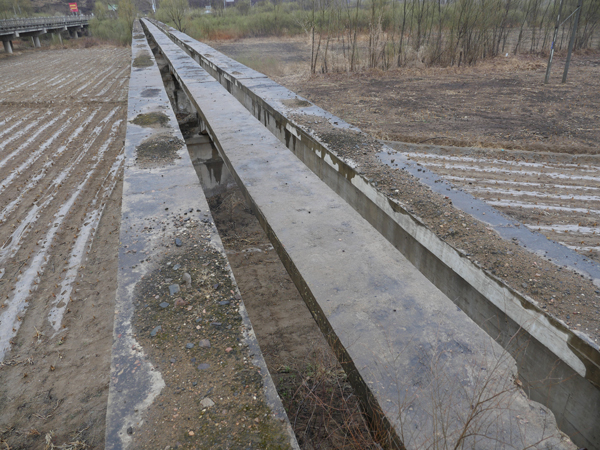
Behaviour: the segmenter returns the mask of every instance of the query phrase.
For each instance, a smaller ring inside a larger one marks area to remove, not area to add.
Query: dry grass
[[[281,367],[273,375],[279,393],[301,448],[310,449],[368,450],[382,448],[374,440],[359,402],[344,372],[331,351],[316,350],[309,353],[304,359]]]

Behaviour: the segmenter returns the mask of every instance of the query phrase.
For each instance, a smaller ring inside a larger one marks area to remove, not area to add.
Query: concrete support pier
[[[37,48],[41,48],[41,43],[38,35],[32,37],[33,39],[34,47]]]
[[[3,43],[5,52],[9,54],[11,54],[13,53],[12,42],[9,40],[4,40]]]

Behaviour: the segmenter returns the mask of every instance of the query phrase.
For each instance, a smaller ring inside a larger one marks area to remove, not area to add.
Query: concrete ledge
[[[218,366],[220,370],[236,365],[229,379],[218,374],[219,381],[211,385],[223,395],[227,388],[241,383],[237,378],[244,373],[258,378],[258,382],[243,381],[245,387],[239,387],[237,405],[260,410],[260,430],[252,439],[258,439],[270,448],[298,448],[293,432],[267,369],[230,269],[204,195],[185,146],[152,53],[136,21],[134,32],[125,153],[125,164],[119,258],[119,267],[105,449],[119,449],[145,447],[159,448],[160,438],[174,433],[169,422],[165,425],[162,411],[169,398],[161,398],[161,392],[175,388],[165,383],[170,372],[207,374],[200,377],[199,386],[209,377],[209,370],[191,365],[188,360],[173,361],[166,367],[156,356],[156,348],[177,346],[179,336],[158,326],[148,333],[139,325],[146,316],[151,320],[193,322],[192,333],[200,337],[204,329],[212,329],[212,324],[203,325],[210,318],[203,318],[202,308],[220,308],[212,295],[200,295],[195,289],[201,282],[188,275],[188,288],[181,287],[187,308],[178,307],[155,279],[161,280],[167,270],[172,270],[170,261],[181,256],[187,244],[189,256],[202,253],[206,265],[221,274],[221,282],[231,286],[231,304],[223,316],[232,323],[219,339],[236,342],[235,347],[222,354]],[[183,424],[186,428],[167,443],[173,446],[178,439],[198,439],[202,446],[211,439],[226,444],[237,437],[233,423],[216,432],[205,432],[195,437],[192,430],[204,430],[211,403],[220,404],[218,399],[207,401],[209,394],[202,394],[190,383],[176,388],[174,393],[183,395],[191,406],[188,411],[179,406],[182,415],[194,416],[194,421]],[[163,425],[149,424],[149,418],[155,419],[160,415]],[[182,228],[187,236],[198,236],[187,243],[183,242]],[[148,444],[147,439],[157,434],[159,441]],[[188,355],[190,350],[178,350],[181,354]],[[156,296],[148,295],[148,289],[153,289]],[[210,365],[217,366],[217,361],[209,361]],[[244,446],[251,440],[247,435]]]
[[[292,117],[295,113],[327,120],[333,129],[360,131],[255,71],[240,64],[210,47],[168,27],[162,26],[164,32],[221,84],[316,174],[349,203],[430,280],[473,320],[512,354],[517,361],[519,376],[531,398],[547,406],[553,411],[562,430],[567,433],[582,447],[600,449],[600,429],[597,425],[600,418],[600,353],[597,346],[581,333],[572,331],[563,323],[549,316],[531,299],[520,294],[467,259],[464,254],[442,241],[400,205],[380,192],[355,170],[353,162],[340,157],[319,138],[306,131]],[[434,174],[394,153],[393,158],[437,191],[446,193],[447,184]],[[577,266],[597,278],[598,267],[583,261],[580,256],[569,251],[570,261],[579,261]],[[459,203],[472,205],[482,203],[463,193],[459,194],[466,198],[452,199]],[[517,228],[495,228],[502,236]],[[518,230],[520,240],[526,239],[526,230]],[[490,217],[489,206],[480,210],[488,212],[487,221]],[[560,248],[557,255],[565,250]]]
[[[226,164],[250,203],[319,325],[340,359],[372,420],[380,441],[391,447],[424,448],[439,445],[464,445],[475,448],[523,448],[529,445],[541,448],[575,448],[568,439],[561,438],[551,413],[544,407],[528,400],[518,384],[515,361],[444,295],[363,218],[292,154],[216,81],[210,80],[205,71],[186,57],[182,50],[150,22],[143,20],[144,26],[196,110]]]

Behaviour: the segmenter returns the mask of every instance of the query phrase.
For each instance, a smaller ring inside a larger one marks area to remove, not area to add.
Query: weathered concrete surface
[[[294,122],[293,115],[300,114],[317,119],[326,118],[333,128],[342,130],[355,128],[255,71],[244,66],[180,32],[164,27],[169,36],[215,78],[315,173],[360,213],[431,281],[472,319],[516,358],[520,377],[531,398],[546,405],[553,411],[562,430],[569,434],[582,447],[600,449],[600,354],[597,346],[581,333],[572,331],[563,323],[549,316],[531,299],[522,295],[466,258],[464,254],[442,241],[400,205],[380,192],[355,170],[353,162],[339,157],[323,141]],[[546,252],[545,257],[551,256],[558,264],[566,264],[596,278],[600,276],[598,267],[565,247],[548,241],[539,234],[506,225],[507,219],[484,203],[460,191],[448,191],[450,185],[436,175],[388,148],[380,154],[383,162],[392,159],[436,191],[448,195],[465,211],[487,221],[505,238],[516,238],[529,249]]]
[[[164,241],[172,241],[175,231],[172,221],[166,220],[169,215],[191,210],[198,214],[210,236],[210,245],[227,259],[185,145],[181,145],[175,158],[168,164],[156,164],[150,167],[139,166],[136,151],[140,144],[158,136],[183,142],[176,119],[163,86],[161,77],[137,21],[134,31],[128,113],[129,122],[125,144],[125,163],[119,257],[118,287],[117,291],[106,437],[106,449],[130,449],[137,432],[143,424],[145,414],[165,385],[160,372],[152,365],[136,337],[132,322],[136,307],[136,287],[142,282],[142,278],[156,268],[158,262],[167,258],[173,251],[165,248]],[[244,330],[239,341],[248,346],[247,354],[255,366],[260,368],[263,388],[258,388],[254,395],[268,405],[283,435],[287,436],[289,443],[288,448],[298,448],[293,432],[262,357],[248,317],[241,303],[239,312]],[[139,114],[153,114],[165,119],[158,122],[136,124]],[[148,218],[161,222],[161,226],[145,227]],[[273,436],[265,435],[263,440],[268,444]],[[232,281],[233,276],[227,265]]]
[[[363,218],[293,155],[222,87],[150,22],[143,20],[144,25],[173,69],[173,73],[199,113],[205,127],[240,187],[244,192],[299,290],[348,373],[383,442],[392,448],[403,444],[410,448],[462,445],[474,448],[575,448],[570,441],[561,439],[551,412],[527,398],[518,385],[515,361],[430,282]]]

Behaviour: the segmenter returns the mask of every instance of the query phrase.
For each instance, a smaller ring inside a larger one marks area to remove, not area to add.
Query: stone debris
[[[186,273],[183,274],[183,280],[186,285],[187,289],[191,289],[192,285],[192,280],[190,274],[186,272]]]
[[[201,401],[201,405],[205,408],[208,408],[214,406],[215,404],[208,396]]]

